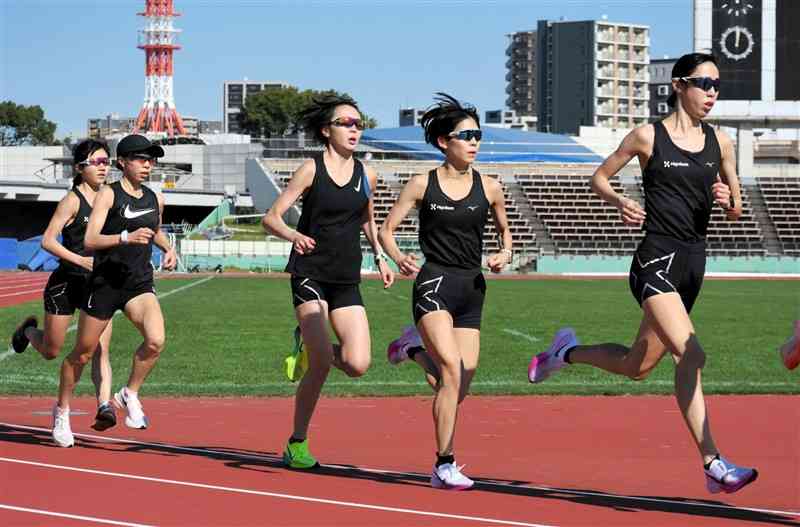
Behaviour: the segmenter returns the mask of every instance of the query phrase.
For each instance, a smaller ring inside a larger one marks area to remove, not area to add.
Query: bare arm
[[[378,238],[378,231],[374,216],[374,201],[371,196],[363,218],[362,229],[371,247],[376,260],[376,264],[381,275],[385,288],[390,287],[394,281],[394,273],[386,261],[381,249]],[[369,182],[374,197],[374,191],[377,185],[377,174],[372,168],[364,166]]]
[[[164,199],[163,195],[159,193],[157,195],[159,207],[159,226],[154,237],[153,241],[164,253],[164,258],[162,263],[162,267],[168,270],[173,270],[177,261],[177,256],[174,247],[171,246],[168,236],[159,228],[162,222],[164,205]]]
[[[315,171],[315,164],[313,160],[306,160],[294,173],[286,188],[278,197],[262,219],[262,225],[265,231],[293,243],[296,249],[301,255],[313,250],[315,243],[313,239],[298,232],[287,225],[283,220],[283,216],[288,210],[302,195],[312,185]]]
[[[87,249],[93,251],[111,248],[125,243],[121,234],[107,235],[100,234],[107,217],[108,213],[113,204],[114,197],[113,190],[109,187],[103,187],[95,198],[92,211],[86,231],[84,245]],[[147,244],[155,233],[150,228],[142,227],[127,235],[127,243],[142,244]]]
[[[644,166],[652,151],[654,139],[654,130],[652,125],[646,125],[635,129],[628,134],[617,149],[600,165],[591,178],[591,188],[599,197],[619,210],[623,221],[627,225],[636,226],[641,225],[645,218],[645,212],[639,203],[617,193],[608,182],[636,156],[639,156],[640,164]]]
[[[495,227],[501,240],[502,246],[500,251],[490,256],[487,262],[491,271],[497,273],[501,271],[503,267],[511,262],[512,254],[512,236],[509,227],[505,207],[505,197],[500,182],[491,178],[484,177],[484,187],[489,190],[488,194]]]
[[[720,130],[716,132],[721,151],[721,160],[720,173],[717,177],[717,181],[712,185],[712,191],[716,203],[720,205],[726,212],[727,220],[734,221],[741,217],[743,204],[741,194],[741,190],[736,168],[736,163],[735,152],[732,141],[728,135]]]
[[[82,256],[69,250],[60,243],[57,238],[67,224],[77,220],[76,216],[79,210],[80,202],[76,195],[72,192],[69,192],[59,203],[53,215],[43,236],[41,244],[42,248],[60,259],[91,271],[92,267],[93,258],[89,256]]]
[[[398,266],[402,274],[410,275],[419,271],[415,256],[411,254],[404,254],[399,248],[394,237],[394,232],[415,205],[422,200],[427,184],[427,175],[418,175],[412,177],[403,189],[387,217],[380,228],[379,237],[381,244],[386,252]]]

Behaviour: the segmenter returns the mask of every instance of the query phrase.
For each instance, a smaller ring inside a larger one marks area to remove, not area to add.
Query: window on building
[[[668,96],[669,94],[669,85],[659,85],[657,88],[657,94],[660,96]]]
[[[657,108],[659,114],[666,114],[669,112],[669,108],[667,103],[663,102],[659,103]]]

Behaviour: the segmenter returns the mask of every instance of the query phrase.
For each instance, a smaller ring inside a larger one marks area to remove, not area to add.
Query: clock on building
[[[754,38],[752,32],[745,27],[736,25],[728,28],[722,32],[719,43],[722,54],[730,60],[739,61],[744,59],[752,53],[754,46]]]
[[[723,87],[720,92],[719,100],[761,100],[762,41],[762,0],[712,0],[712,41],[713,51],[719,62],[720,75],[723,81]]]

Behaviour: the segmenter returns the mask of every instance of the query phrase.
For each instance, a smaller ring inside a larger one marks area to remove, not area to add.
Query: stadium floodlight
[[[147,22],[145,28],[139,31],[139,48],[145,51],[145,92],[144,103],[137,118],[134,133],[145,132],[165,132],[171,137],[177,134],[183,135],[187,133],[180,116],[176,110],[173,93],[173,51],[181,48],[177,43],[177,36],[181,31],[173,27],[173,18],[180,15],[173,10],[173,0],[145,0],[145,11],[137,14],[146,18]]]

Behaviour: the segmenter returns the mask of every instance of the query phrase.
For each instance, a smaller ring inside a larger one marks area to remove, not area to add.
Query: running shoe
[[[458,466],[454,463],[446,463],[434,468],[431,478],[431,485],[435,488],[449,490],[465,490],[471,488],[475,482],[463,474],[461,470],[464,466]]]
[[[125,421],[126,426],[137,429],[145,429],[149,426],[149,422],[143,411],[143,407],[138,398],[138,394],[133,394],[128,391],[127,387],[124,387],[114,394],[114,401],[118,408],[125,409],[127,413]]]
[[[55,405],[52,414],[53,418],[52,433],[53,440],[61,447],[68,448],[74,446],[74,437],[71,429],[69,417],[69,410],[62,411],[57,405]]]
[[[784,365],[790,370],[796,369],[800,362],[800,320],[796,320],[794,327],[794,335],[787,340],[780,349],[780,350]]]
[[[114,408],[110,403],[107,402],[102,404],[98,408],[95,419],[95,423],[91,426],[94,430],[101,431],[114,427],[116,424],[116,416]]]
[[[286,371],[286,375],[291,382],[296,382],[302,378],[308,368],[308,355],[304,348],[300,328],[298,325],[294,331],[294,348],[290,355],[285,358]]]
[[[387,359],[390,364],[396,365],[408,358],[408,350],[417,347],[423,347],[422,340],[415,326],[410,325],[403,328],[401,336],[390,343],[387,349]]]
[[[758,476],[758,471],[753,468],[749,468],[739,467],[718,455],[711,463],[708,469],[704,469],[707,488],[710,493],[733,493],[756,480]]]
[[[21,353],[25,351],[29,343],[29,339],[25,335],[25,330],[29,327],[38,328],[38,322],[36,317],[31,315],[24,320],[17,328],[13,334],[11,341],[12,347],[16,353]]]
[[[562,328],[556,333],[550,346],[547,350],[534,356],[531,360],[528,370],[528,378],[531,383],[538,383],[543,381],[569,364],[564,359],[565,353],[580,343],[573,328]]]
[[[301,442],[291,442],[287,443],[286,448],[283,454],[283,460],[287,467],[295,469],[312,469],[318,467],[320,463],[310,454],[308,443],[308,438]]]

